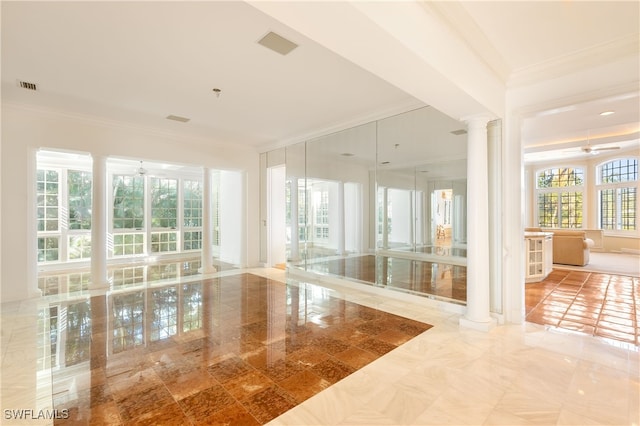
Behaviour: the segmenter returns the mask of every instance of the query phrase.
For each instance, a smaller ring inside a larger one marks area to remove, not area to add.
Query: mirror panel
[[[287,254],[288,266],[318,273],[336,275],[378,286],[386,286],[464,303],[466,299],[466,164],[467,142],[465,125],[430,107],[424,107],[412,111],[310,140],[286,149],[287,186],[296,190],[298,196],[287,195],[288,210],[298,211],[298,221],[293,221],[287,212]]]

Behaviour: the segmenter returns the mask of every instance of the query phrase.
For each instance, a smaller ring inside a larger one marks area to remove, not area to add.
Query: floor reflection
[[[424,294],[447,300],[466,302],[466,267],[442,263],[414,260],[395,257],[367,255],[363,256],[354,256],[336,259],[316,260],[307,264],[307,270],[321,273],[334,275],[418,294]]]
[[[202,265],[200,257],[194,258],[185,258],[177,260],[166,260],[154,262],[146,262],[127,265],[115,265],[108,268],[107,274],[111,289],[115,290],[145,285],[147,283],[175,280],[180,278],[200,275],[200,270]],[[38,286],[44,296],[69,293],[84,292],[88,291],[88,286],[91,281],[91,274],[88,268],[75,268],[68,272],[53,271],[40,272],[38,278]],[[213,265],[216,271],[225,271],[235,269],[234,265],[214,260]]]
[[[57,424],[263,424],[430,328],[430,325],[373,309],[330,296],[328,290],[312,285],[292,286],[249,274],[231,276],[137,289],[119,289],[104,296],[90,297],[78,294],[76,300],[63,300],[49,306],[54,409],[69,409],[70,419],[55,420]]]

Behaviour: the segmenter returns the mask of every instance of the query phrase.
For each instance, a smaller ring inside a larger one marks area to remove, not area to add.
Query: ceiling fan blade
[[[597,151],[612,150],[616,150],[621,148],[619,147],[615,146],[617,147],[607,147],[597,148],[593,148],[593,151]]]

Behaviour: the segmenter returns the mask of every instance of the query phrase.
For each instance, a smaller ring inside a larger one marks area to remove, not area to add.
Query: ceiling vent
[[[18,86],[21,88],[34,91],[37,91],[37,85],[38,84],[25,81],[18,80]]]
[[[462,135],[467,134],[467,131],[464,129],[460,129],[456,130],[449,132],[454,135]]]
[[[268,32],[263,38],[258,41],[258,43],[274,51],[283,55],[286,55],[296,48],[298,45],[283,37],[273,32]]]
[[[185,123],[191,120],[188,118],[174,115],[170,115],[166,117],[166,119],[176,121]]]

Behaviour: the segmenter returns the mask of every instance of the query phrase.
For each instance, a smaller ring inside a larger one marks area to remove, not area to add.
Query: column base
[[[487,332],[496,327],[497,323],[496,319],[491,318],[487,321],[474,321],[463,317],[459,319],[459,324],[461,327],[473,329],[479,331]]]
[[[102,290],[109,289],[110,287],[110,283],[108,282],[103,282],[101,283],[90,283],[88,287],[89,290]]]
[[[209,266],[207,267],[202,267],[198,269],[198,272],[202,274],[209,274],[218,272],[216,268],[213,266]]]

